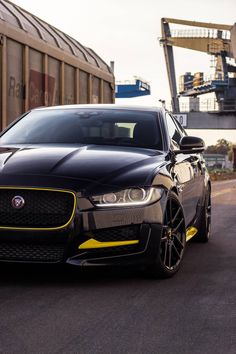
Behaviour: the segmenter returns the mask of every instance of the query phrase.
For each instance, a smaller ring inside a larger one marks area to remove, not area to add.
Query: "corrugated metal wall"
[[[1,114],[0,127],[2,129],[25,111],[32,108],[45,105],[51,105],[81,103],[114,103],[114,77],[106,63],[90,49],[83,46],[77,41],[15,5],[5,0],[1,0],[0,5],[0,107]]]

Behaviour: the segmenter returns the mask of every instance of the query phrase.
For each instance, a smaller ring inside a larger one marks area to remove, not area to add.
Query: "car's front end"
[[[0,186],[0,261],[23,262],[43,262],[50,263],[65,262],[77,265],[107,265],[148,264],[156,254],[152,251],[157,249],[162,230],[163,214],[166,197],[165,189],[159,187],[137,188],[130,188],[122,191],[106,193],[98,196],[87,195],[86,191],[75,189],[76,180],[71,181],[63,177],[53,179],[53,184],[65,185],[63,189],[50,186],[50,178],[48,178],[47,186],[43,186],[42,179],[40,187],[32,186],[32,179],[37,180],[37,176],[28,178],[24,175],[25,186],[10,185]],[[122,196],[122,202],[115,201],[117,195]]]
[[[164,177],[158,182],[156,178],[157,172],[165,163],[162,149],[162,133],[158,120],[158,112],[151,110],[117,109],[97,106],[97,108],[73,106],[34,110],[7,129],[1,136],[0,157],[0,261],[23,262],[65,262],[78,265],[133,264],[149,262],[156,242],[161,234],[166,193],[162,186]]]

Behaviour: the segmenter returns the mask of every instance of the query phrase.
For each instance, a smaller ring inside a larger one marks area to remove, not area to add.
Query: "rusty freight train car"
[[[63,104],[84,103],[112,103],[114,99],[114,76],[109,66],[92,50],[82,45],[76,40],[16,5],[6,0],[0,0],[0,109],[1,113],[0,130],[4,128],[22,113],[34,107]]]

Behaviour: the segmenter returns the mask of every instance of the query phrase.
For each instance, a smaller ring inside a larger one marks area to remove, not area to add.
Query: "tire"
[[[206,243],[208,242],[211,235],[211,197],[209,188],[208,188],[205,195],[204,205],[203,205],[200,218],[198,232],[195,238],[198,242]]]
[[[164,217],[162,234],[159,241],[158,249],[157,249],[155,262],[147,267],[146,275],[157,278],[167,278],[171,277],[179,270],[182,260],[185,249],[186,243],[186,233],[184,215],[182,207],[180,203],[176,194],[172,192],[170,192],[167,199]]]

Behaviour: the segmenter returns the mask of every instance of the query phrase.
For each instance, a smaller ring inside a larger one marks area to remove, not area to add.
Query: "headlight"
[[[99,207],[121,207],[136,206],[140,206],[150,204],[157,201],[161,198],[162,194],[162,189],[153,187],[149,188],[142,188],[136,187],[138,188],[132,188],[123,190],[118,192],[103,194],[104,195],[95,196],[91,198],[93,204]]]

